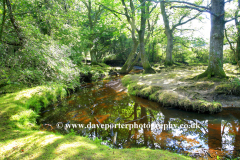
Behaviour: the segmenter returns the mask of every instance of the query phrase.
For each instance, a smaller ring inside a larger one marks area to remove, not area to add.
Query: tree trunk
[[[152,45],[152,62],[156,62],[154,60],[154,52],[155,54],[154,50],[155,44],[155,40]]]
[[[223,48],[224,32],[224,28],[225,24],[224,19],[224,0],[211,0],[212,5],[211,7],[211,11],[218,16],[211,15],[211,24],[210,43],[210,47],[209,58],[208,67],[206,71],[198,76],[198,78],[207,77],[217,77],[222,78],[226,77],[226,75],[223,69]]]
[[[150,6],[146,6],[146,2],[144,0],[140,0],[141,4],[142,2],[141,13],[141,22],[140,31],[138,31],[139,38],[140,44],[140,53],[142,65],[143,65],[144,73],[156,73],[152,67],[150,66],[148,58],[146,55],[145,50],[145,43],[144,39],[146,26],[146,22],[147,16],[145,8]]]
[[[97,61],[96,52],[95,48],[92,48],[90,51],[91,61],[91,65],[97,65],[98,64]]]
[[[165,7],[165,2],[160,2],[161,11],[164,22],[165,28],[165,33],[167,37],[167,45],[166,54],[165,65],[170,66],[173,64],[172,56],[173,44],[173,31],[170,29],[169,22],[166,12]]]
[[[140,34],[140,53],[142,65],[143,65],[144,73],[157,73],[152,68],[149,63],[148,58],[146,55],[145,50],[144,35]]]
[[[240,9],[240,0],[238,0],[238,9],[235,14],[235,23],[237,30],[237,43],[236,54],[238,57],[238,61],[240,61],[240,22],[238,20],[238,16],[237,18],[238,14],[238,13]]]
[[[167,32],[167,45],[166,54],[165,65],[170,66],[173,64],[172,56],[173,44],[173,35],[171,30],[170,30],[168,31]]]
[[[13,12],[12,14],[12,9],[10,0],[6,0],[6,2],[9,13],[10,20],[16,32],[20,42],[20,44],[23,44],[23,40],[24,40],[20,27],[14,17]]]
[[[6,11],[5,0],[1,0],[3,1],[3,9],[2,22],[0,32],[0,42],[2,39],[3,30],[6,19]]]
[[[138,42],[134,42],[133,47],[130,54],[129,55],[125,63],[121,69],[120,73],[122,74],[126,74],[130,72],[132,69],[134,65],[134,63],[132,63],[134,59],[134,57],[136,54],[137,48],[139,43]]]
[[[238,61],[240,61],[240,30],[239,28],[237,33],[238,33],[237,43],[236,54],[237,56],[238,54]],[[238,27],[240,27],[239,25]]]

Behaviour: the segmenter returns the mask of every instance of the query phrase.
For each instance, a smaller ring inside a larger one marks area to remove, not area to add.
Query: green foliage
[[[67,93],[65,89],[64,85],[60,85],[48,84],[50,85],[41,88],[36,91],[38,92],[31,96],[31,98],[24,104],[26,108],[28,108],[32,109],[37,113],[39,113],[40,110],[43,106],[44,108],[55,102],[59,99],[62,99]]]
[[[80,69],[76,66],[75,62],[70,59],[72,52],[71,48],[65,45],[60,44],[50,38],[46,37],[41,39],[35,40],[33,39],[26,43],[24,47],[16,53],[10,54],[5,52],[2,56],[1,63],[3,67],[6,66],[10,67],[14,75],[14,77],[10,80],[15,82],[19,82],[30,85],[43,84],[47,81],[53,81],[66,84],[70,87],[73,87],[79,85],[79,75]],[[23,55],[25,56],[19,56],[19,54]],[[11,61],[8,62],[9,58]],[[41,41],[41,43],[38,42]]]
[[[68,134],[69,136],[73,136],[77,134],[77,133],[78,132],[73,129],[72,128]]]

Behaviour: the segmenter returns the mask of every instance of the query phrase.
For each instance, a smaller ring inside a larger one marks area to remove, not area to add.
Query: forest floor
[[[240,107],[240,83],[239,79],[240,75],[239,71],[236,66],[229,64],[224,64],[224,69],[226,73],[229,78],[219,80],[215,78],[193,79],[193,78],[202,73],[207,69],[207,66],[186,66],[168,67],[168,68],[156,66],[154,69],[159,73],[155,74],[139,74],[129,75],[125,76],[122,80],[124,85],[128,86],[128,90],[130,94],[150,99],[164,104],[165,106],[178,107],[182,109],[198,111],[199,112],[208,112],[212,113],[219,112],[221,107]]]
[[[41,127],[36,124],[36,119],[38,115],[36,111],[38,105],[44,102],[47,104],[47,100],[51,101],[51,98],[60,96],[59,88],[52,85],[47,86],[38,86],[31,88],[26,88],[26,86],[18,89],[14,85],[15,89],[0,95],[0,159],[193,159],[189,157],[163,150],[154,150],[143,148],[119,149],[113,149],[101,144],[101,141],[93,141],[88,138],[77,135],[73,132],[71,132],[67,135],[63,135],[56,133],[38,130]]]

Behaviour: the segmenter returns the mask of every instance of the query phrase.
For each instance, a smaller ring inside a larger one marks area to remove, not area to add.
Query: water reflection
[[[194,156],[202,156],[215,159],[219,156],[231,158],[240,156],[240,135],[239,120],[240,110],[234,109],[225,110],[221,113],[214,115],[199,114],[194,112],[187,112],[180,110],[160,107],[157,103],[133,96],[129,96],[124,90],[119,79],[100,82],[93,84],[88,84],[83,90],[68,97],[63,101],[50,107],[48,112],[44,112],[40,121],[43,131],[47,129],[64,133],[68,133],[70,129],[57,129],[55,125],[59,122],[63,122],[63,124],[118,124],[151,124],[150,128],[131,128],[133,129],[123,128],[104,129],[98,128],[78,128],[73,129],[79,134],[83,136],[96,137],[101,138],[115,144],[114,146],[118,148],[143,147],[144,146],[154,149],[164,149],[182,153],[189,153]],[[170,124],[176,124],[176,128],[172,128],[152,127],[161,124]],[[200,128],[189,128],[179,127],[182,125],[190,126],[196,123]]]

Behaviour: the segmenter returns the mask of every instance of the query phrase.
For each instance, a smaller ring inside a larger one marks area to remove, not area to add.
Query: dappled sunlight
[[[139,85],[144,85],[144,83],[140,82],[136,83]]]
[[[66,144],[65,142],[65,144],[61,144],[60,146],[56,148],[56,151],[61,152],[65,152],[63,151],[75,149],[76,152],[78,152],[77,148],[82,147],[90,149],[96,149],[97,147],[96,145],[90,144],[86,142],[71,142],[70,144]]]
[[[61,138],[62,138],[64,137],[54,135],[52,134],[48,135],[47,135],[42,138],[40,139],[42,139],[40,144],[39,142],[40,147],[41,146],[45,146],[49,144],[53,143],[57,140]]]
[[[19,92],[17,96],[16,96],[14,100],[19,100],[25,98],[31,98],[34,94],[38,93],[43,89],[45,89],[45,87],[41,86],[43,87],[37,87],[25,90]]]
[[[148,74],[143,76],[144,78],[147,77],[151,77],[155,75],[153,74]]]
[[[165,84],[169,84],[173,82],[175,80],[172,79],[168,79],[170,80],[166,80],[162,83]]]

